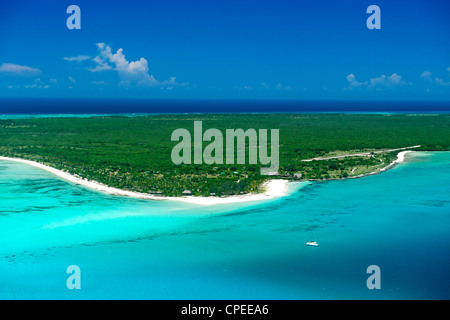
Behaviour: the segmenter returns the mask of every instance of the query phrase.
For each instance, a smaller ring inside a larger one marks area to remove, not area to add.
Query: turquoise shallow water
[[[139,200],[102,194],[64,181],[44,171],[23,164],[0,161],[0,299],[308,299],[450,299],[450,152],[419,152],[408,155],[406,162],[384,173],[364,178],[306,184],[288,197],[267,202],[202,207],[176,202]],[[381,270],[381,290],[369,290],[366,286],[366,267],[377,264]],[[81,270],[81,290],[69,290],[66,286],[68,265],[78,265]],[[308,247],[304,243],[312,238],[320,243],[319,247]]]

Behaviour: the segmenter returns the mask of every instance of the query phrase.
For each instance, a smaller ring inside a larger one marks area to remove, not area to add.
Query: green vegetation
[[[259,185],[269,177],[260,175],[260,165],[174,165],[171,160],[171,150],[178,142],[171,142],[171,134],[175,129],[186,128],[192,133],[194,120],[203,121],[203,132],[209,128],[226,129],[280,129],[280,174],[285,178],[293,179],[295,173],[302,173],[302,179],[323,179],[344,178],[374,171],[387,165],[396,157],[396,152],[326,160],[302,161],[311,158],[384,149],[400,148],[418,145],[423,147],[414,150],[450,150],[450,116],[364,115],[322,114],[211,114],[207,115],[161,115],[134,117],[53,118],[0,120],[0,155],[37,161],[82,177],[122,189],[148,193],[159,193],[169,196],[181,196],[184,190],[190,190],[193,195],[226,195],[261,191]]]

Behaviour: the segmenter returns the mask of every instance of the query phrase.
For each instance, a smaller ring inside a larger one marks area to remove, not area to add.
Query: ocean
[[[407,154],[405,162],[381,174],[355,179],[291,184],[292,194],[278,199],[253,203],[205,206],[165,201],[147,201],[104,194],[62,180],[45,171],[20,163],[0,160],[0,299],[450,299],[450,152],[415,152]],[[66,283],[69,276],[66,269],[73,264],[80,268],[81,289],[68,289]],[[366,269],[373,264],[380,268],[380,289],[368,289],[366,282],[369,276]],[[319,247],[305,246],[308,240],[318,241]]]
[[[175,99],[171,100],[143,99],[79,99],[11,98],[0,98],[0,119],[8,115],[18,115],[39,116],[43,114],[48,115],[68,115],[117,114],[122,115],[168,113],[285,113],[308,112],[365,113],[422,113],[429,114],[450,112],[450,101],[307,101],[285,100],[189,100]]]

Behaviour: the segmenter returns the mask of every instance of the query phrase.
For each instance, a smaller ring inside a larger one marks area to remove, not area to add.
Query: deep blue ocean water
[[[283,112],[350,112],[411,113],[450,113],[450,101],[316,101],[276,100],[180,100],[174,99],[170,100],[132,99],[76,99],[14,98],[0,98],[0,115],[13,114],[31,115],[36,114],[70,114],[126,114],[183,113],[242,113],[255,112],[260,113]]]
[[[139,200],[102,194],[62,180],[42,170],[22,164],[0,160],[0,299],[311,299],[450,299],[450,152],[416,152],[407,155],[407,161],[384,173],[359,179],[293,184],[293,195],[272,201],[231,205],[199,206],[176,202]],[[66,286],[68,265],[79,265],[81,272],[81,290],[69,290]],[[381,289],[369,290],[366,285],[368,265],[379,265],[381,272]],[[319,243],[319,247],[309,247],[304,244],[312,239]]]

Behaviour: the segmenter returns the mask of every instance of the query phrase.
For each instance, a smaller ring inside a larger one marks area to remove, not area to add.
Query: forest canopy
[[[279,129],[279,174],[282,179],[326,179],[343,178],[374,171],[389,164],[396,156],[396,151],[359,157],[350,157],[326,160],[306,161],[301,160],[338,154],[398,148],[420,145],[419,150],[437,151],[450,149],[450,115],[392,115],[370,114],[192,114],[188,115],[158,115],[129,117],[115,116],[104,116],[61,118],[11,119],[0,120],[0,155],[37,161],[81,177],[103,183],[109,186],[133,191],[182,197],[183,191],[189,190],[193,196],[228,195],[261,191],[261,183],[271,177],[260,175],[261,164],[222,164],[174,164],[171,160],[171,152],[177,142],[171,141],[172,132],[180,128],[193,129],[194,121],[202,121],[203,129],[215,128],[224,132],[228,129]]]

